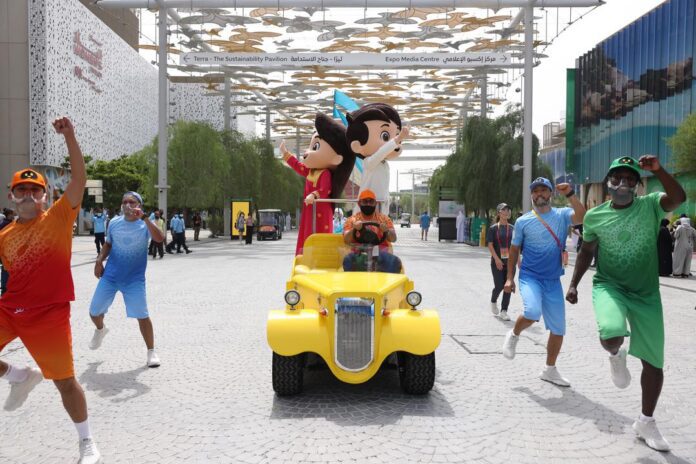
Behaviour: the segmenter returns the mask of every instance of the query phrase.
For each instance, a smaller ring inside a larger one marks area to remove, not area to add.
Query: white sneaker
[[[501,310],[499,316],[498,316],[501,320],[505,321],[509,321],[511,320],[507,312],[507,310]]]
[[[565,387],[570,387],[570,382],[560,374],[555,366],[546,366],[545,370],[540,374],[540,379],[551,383],[558,386]]]
[[[153,348],[152,350],[148,350],[147,357],[147,366],[151,368],[155,368],[160,366],[160,360]]]
[[[92,350],[97,350],[102,344],[104,337],[108,334],[109,330],[105,325],[101,330],[95,328],[93,336],[90,342],[90,346],[88,347]]]
[[[28,397],[29,393],[44,379],[40,370],[35,368],[29,368],[28,371],[27,377],[23,382],[15,383],[10,383],[11,386],[10,393],[4,405],[4,409],[7,411],[13,411],[21,407]]]
[[[97,447],[92,438],[87,438],[80,441],[79,445],[80,457],[77,464],[97,464],[101,462],[101,455]]]
[[[612,380],[615,386],[621,389],[625,389],[630,385],[631,377],[629,370],[627,369],[626,358],[627,354],[625,349],[620,349],[617,355],[609,357]]]
[[[647,421],[643,421],[639,419],[633,423],[633,428],[636,433],[649,447],[658,451],[670,451],[670,445],[668,441],[664,439],[657,427],[655,420]]]
[[[516,352],[516,346],[519,340],[519,336],[514,335],[513,330],[510,330],[506,335],[502,351],[503,351],[503,356],[508,359],[514,359]]]
[[[490,303],[490,308],[493,315],[498,315],[499,311],[497,305],[497,303],[493,302]]]

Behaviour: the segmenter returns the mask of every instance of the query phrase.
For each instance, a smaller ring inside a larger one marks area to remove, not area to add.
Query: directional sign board
[[[103,186],[103,180],[99,179],[88,179],[86,182],[86,187],[89,188],[102,188]]]
[[[511,64],[511,55],[500,53],[348,53],[236,53],[193,52],[180,55],[180,65],[247,67],[254,66],[258,67],[282,69],[321,66],[337,69],[376,68],[381,69],[396,68],[468,68],[505,66]]]
[[[101,187],[89,187],[87,188],[88,192],[88,195],[92,196],[101,195],[102,195],[103,192]]]

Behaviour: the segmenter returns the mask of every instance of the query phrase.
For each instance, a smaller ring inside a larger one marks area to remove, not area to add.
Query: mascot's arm
[[[396,139],[392,139],[377,150],[372,156],[366,157],[363,161],[365,170],[371,170],[381,162],[386,159],[387,155],[391,153],[398,145]]]
[[[294,157],[289,157],[286,162],[289,166],[298,174],[304,177],[307,177],[311,170],[308,168]]]

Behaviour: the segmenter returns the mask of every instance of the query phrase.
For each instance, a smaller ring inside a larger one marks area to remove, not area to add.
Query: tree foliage
[[[304,180],[274,157],[273,148],[265,139],[247,137],[236,131],[217,131],[206,123],[179,121],[171,127],[168,154],[168,204],[170,208],[179,209],[213,210],[219,214],[231,198],[252,199],[256,208],[276,208],[292,212],[301,205]],[[86,156],[88,179],[103,179],[104,205],[111,208],[119,206],[124,191],[135,190],[142,194],[146,206],[153,207],[157,205],[157,190],[158,168],[157,164],[158,142],[156,137],[153,142],[136,153],[109,161],[92,161]]]
[[[439,187],[451,187],[455,189],[457,201],[466,205],[467,210],[481,216],[486,215],[500,202],[505,202],[518,210],[522,205],[522,170],[513,171],[513,164],[523,165],[523,149],[522,120],[520,111],[510,111],[502,116],[492,119],[476,117],[470,118],[461,133],[455,150],[444,165],[436,170],[431,180],[431,207],[436,206]],[[539,142],[537,137],[533,135],[532,178],[539,176],[551,177],[551,170],[538,159]]]
[[[681,124],[674,135],[667,140],[668,144],[673,151],[674,169],[676,173],[692,173],[696,172],[696,113],[688,116]]]

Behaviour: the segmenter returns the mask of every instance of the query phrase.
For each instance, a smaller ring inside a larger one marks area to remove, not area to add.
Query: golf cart
[[[399,224],[401,228],[406,227],[410,228],[411,224],[411,214],[409,213],[402,213],[398,221]]]
[[[308,357],[320,357],[336,378],[346,383],[359,384],[370,380],[385,362],[395,363],[398,367],[401,388],[409,394],[426,394],[432,389],[435,377],[435,350],[439,345],[441,336],[439,318],[436,310],[420,308],[421,295],[414,290],[414,283],[407,277],[402,268],[400,273],[381,272],[377,234],[362,233],[362,243],[347,246],[340,234],[314,233],[306,239],[302,254],[295,257],[289,279],[286,283],[285,309],[269,311],[267,325],[267,339],[272,351],[272,381],[274,391],[279,395],[299,394],[303,388],[303,373]],[[344,272],[344,261],[347,257],[357,264],[359,271]],[[364,223],[366,233],[369,223]]]
[[[263,209],[258,211],[259,225],[258,223],[257,240],[260,241],[269,238],[273,240],[278,240],[282,238],[282,232],[285,218],[280,209]]]

